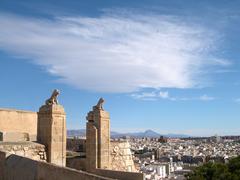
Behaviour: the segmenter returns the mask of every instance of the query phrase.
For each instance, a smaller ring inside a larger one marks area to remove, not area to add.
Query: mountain
[[[141,137],[158,137],[162,136],[160,134],[155,132],[151,130],[147,130],[143,132],[124,133],[119,133],[115,135],[111,136],[113,137],[117,137],[115,138],[125,136],[136,137],[140,138]]]
[[[164,135],[164,136],[172,138],[184,138],[193,137],[193,136],[182,134],[168,134]]]
[[[190,137],[189,135],[179,134],[169,134],[163,135],[165,134],[160,134],[152,130],[147,130],[143,132],[124,133],[120,133],[113,131],[111,131],[111,137],[114,138],[119,138],[124,136],[135,137],[139,138],[146,137],[156,138],[161,136],[175,138],[179,138]],[[86,130],[84,129],[80,129],[78,130],[67,130],[67,135],[68,137],[79,136],[85,136],[86,134]]]
[[[160,134],[155,132],[151,130],[146,130],[143,135],[145,136],[143,137],[160,137],[161,135]]]
[[[80,129],[76,130],[67,130],[67,137],[81,136],[85,136],[86,134],[86,130],[84,129]]]

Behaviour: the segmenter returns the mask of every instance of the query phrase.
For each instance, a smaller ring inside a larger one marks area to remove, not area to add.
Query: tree
[[[196,168],[190,173],[186,175],[186,178],[189,180],[240,180],[240,156],[236,158],[234,158],[229,160],[229,162],[225,164],[223,163],[216,163],[210,162],[203,164],[203,165]]]
[[[227,164],[229,172],[240,179],[240,156],[238,156],[238,157],[230,159],[228,163]]]

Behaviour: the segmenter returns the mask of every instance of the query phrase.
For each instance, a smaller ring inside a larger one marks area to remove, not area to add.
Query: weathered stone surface
[[[25,141],[29,141],[30,139],[30,137],[28,133],[18,132],[0,132],[0,141],[11,142]]]
[[[44,145],[32,142],[0,142],[0,151],[2,151],[10,154],[14,154],[36,160],[41,161],[46,161],[46,156],[45,147]]]
[[[54,89],[54,90],[50,98],[45,101],[45,105],[49,105],[58,104],[58,99],[57,98],[60,93],[61,92],[57,89]]]
[[[82,158],[78,156],[79,157],[67,157],[66,162],[66,166],[71,168],[79,170],[83,170],[86,171],[86,158]]]
[[[67,138],[67,150],[71,151],[86,152],[86,139],[71,138]]]
[[[45,105],[41,107],[40,108],[38,114],[38,142],[42,143],[43,144],[47,147],[47,161],[61,166],[65,166],[66,162],[66,118],[64,109],[61,105],[55,104],[51,104],[53,105]]]
[[[57,166],[53,164],[37,161],[23,157],[15,155],[7,155],[1,152],[0,151],[0,180],[33,180],[111,180],[111,178],[108,178],[89,173],[82,171],[78,171],[73,169],[62,167]],[[3,165],[1,162],[4,162]]]
[[[94,172],[99,175],[104,175],[106,177],[112,178],[116,178],[120,180],[141,180],[145,179],[143,174],[142,173],[130,172],[119,171],[104,169],[98,169]]]
[[[4,133],[24,133],[28,134],[28,137],[29,141],[34,141],[36,140],[37,130],[37,113],[35,112],[18,110],[10,109],[0,109],[0,131]],[[22,139],[22,135],[18,137]],[[17,138],[17,136],[14,136],[14,138]]]
[[[86,137],[87,135],[86,146],[86,169],[91,172],[98,168],[103,169],[110,169],[114,170],[123,171],[136,172],[130,149],[130,144],[127,142],[110,142],[110,118],[109,113],[103,110],[102,104],[98,103],[99,104],[93,107],[92,111],[89,112],[86,118],[88,121],[86,131],[87,129]]]
[[[86,170],[90,172],[94,172],[98,165],[98,158],[97,160],[98,154],[98,150],[97,133],[97,129],[93,124],[92,122],[88,122],[87,125],[87,131],[86,138],[87,136],[86,149]]]
[[[127,142],[121,142],[115,141],[117,142],[112,141],[111,143],[110,154],[110,161],[111,169],[114,170],[123,171],[136,172],[135,166],[133,161],[131,152],[130,148],[130,144]]]
[[[96,106],[93,106],[92,111],[89,112],[87,117],[85,118],[88,120],[87,125],[86,131],[87,131],[86,136],[87,140],[86,145],[86,155],[87,159],[86,163],[86,167],[88,171],[93,171],[97,168],[109,169],[110,165],[110,120],[109,113],[103,110],[102,103],[105,101],[101,98]]]

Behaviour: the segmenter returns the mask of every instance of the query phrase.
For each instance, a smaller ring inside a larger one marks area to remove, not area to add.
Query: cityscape
[[[240,136],[220,136],[216,135],[211,137],[182,137],[176,138],[159,136],[157,138],[153,131],[151,136],[146,137],[136,136],[131,137],[129,136],[124,136],[120,137],[113,136],[112,141],[123,142],[129,142],[129,147],[133,156],[133,160],[137,170],[145,174],[145,179],[185,179],[185,175],[190,172],[196,167],[208,162],[215,162],[226,163],[230,159],[239,156],[240,152]],[[79,142],[72,150],[72,146],[69,146],[69,151],[73,150],[81,154],[85,154],[84,148],[80,145],[82,141],[86,139],[85,134],[82,134],[80,129],[73,134],[69,131],[69,137],[68,141],[72,141]],[[76,148],[80,146],[80,149]]]
[[[149,180],[240,180],[240,79],[240,63],[239,59],[240,35],[240,0],[200,0],[133,0],[129,1],[107,0],[69,0],[0,0],[0,176],[0,180]]]

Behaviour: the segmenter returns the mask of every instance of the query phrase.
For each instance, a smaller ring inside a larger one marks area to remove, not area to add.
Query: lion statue
[[[48,105],[58,104],[58,99],[57,98],[60,93],[61,92],[57,89],[54,89],[54,90],[50,98],[45,101],[45,104]]]
[[[103,107],[104,99],[102,98],[100,98],[96,106],[94,106],[95,109],[104,110]]]

